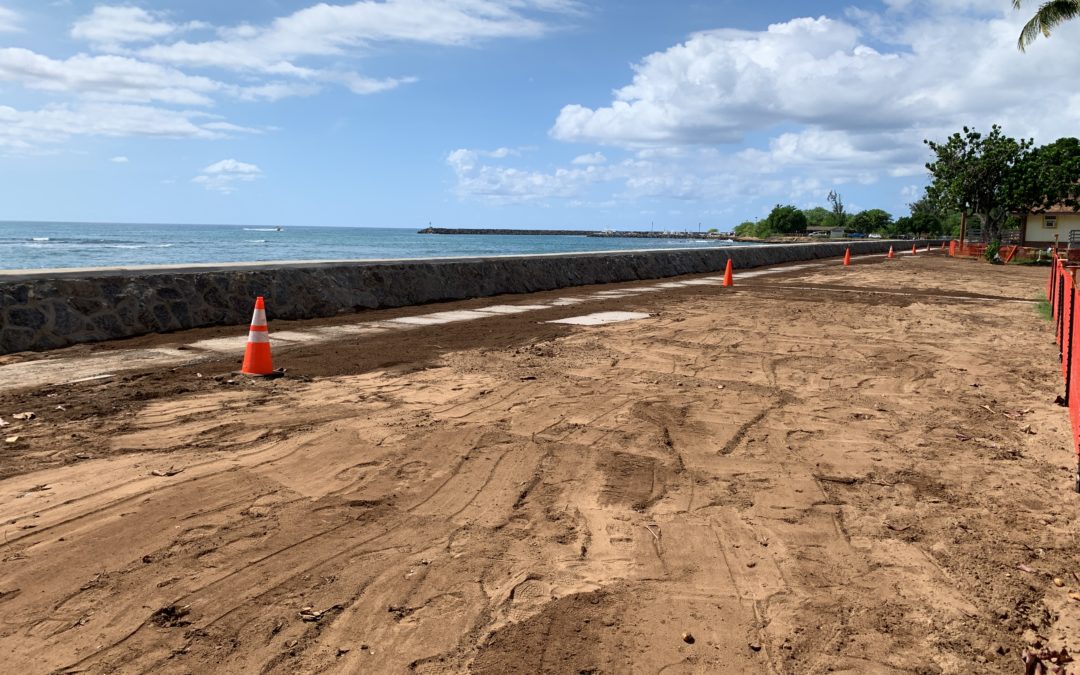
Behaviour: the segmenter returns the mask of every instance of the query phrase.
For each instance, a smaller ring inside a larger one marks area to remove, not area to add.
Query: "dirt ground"
[[[934,255],[750,279],[733,289],[698,286],[307,347],[277,354],[285,379],[252,381],[231,376],[232,359],[102,381],[0,393],[1,436],[21,436],[0,448],[0,648],[7,672],[743,673],[1023,673],[1020,652],[1031,644],[1074,647],[1080,640],[1080,528],[1067,415],[1053,400],[1064,390],[1051,328],[1035,311],[1047,269],[996,267]],[[547,324],[550,319],[608,310],[646,311],[648,319],[593,327]],[[184,334],[142,339],[138,344],[175,344]],[[520,304],[556,296],[511,297]],[[114,345],[73,350],[82,356]]]

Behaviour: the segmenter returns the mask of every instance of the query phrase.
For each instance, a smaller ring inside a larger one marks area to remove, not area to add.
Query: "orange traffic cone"
[[[950,240],[949,245],[949,256],[953,258],[956,254],[956,240]]]
[[[733,276],[733,264],[731,259],[729,258],[727,262],[725,270],[723,283],[723,287],[734,287]]]
[[[263,376],[272,374],[274,371],[272,363],[271,351],[263,296],[259,296],[256,300],[253,316],[251,323],[245,355],[241,372],[245,374]]]
[[[913,243],[912,250],[912,254],[915,255],[917,254],[916,244],[915,246]]]
[[[894,257],[894,251],[892,246],[891,245],[887,256],[888,259],[893,259]]]
[[[846,248],[843,262],[844,266],[849,266],[851,263],[851,255],[850,248]]]

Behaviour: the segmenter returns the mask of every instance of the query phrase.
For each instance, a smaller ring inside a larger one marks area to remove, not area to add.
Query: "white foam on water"
[[[567,318],[546,322],[551,323],[590,326],[603,325],[613,323],[635,320],[647,319],[651,316],[647,313],[633,312],[600,312],[587,315]]]

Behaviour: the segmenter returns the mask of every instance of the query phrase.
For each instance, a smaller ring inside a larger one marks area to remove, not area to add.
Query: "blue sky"
[[[882,207],[900,216],[925,183],[923,138],[940,138],[964,125],[1003,124],[1007,133],[1046,142],[1080,129],[1078,28],[1070,25],[1020,55],[1014,43],[1024,17],[1006,0],[885,0],[869,2],[591,2],[584,0],[399,0],[323,3],[300,0],[150,0],[111,4],[84,0],[0,0],[0,219],[417,227],[431,223],[444,226],[672,228],[720,227],[763,216],[773,204],[820,205],[834,188],[853,209]]]

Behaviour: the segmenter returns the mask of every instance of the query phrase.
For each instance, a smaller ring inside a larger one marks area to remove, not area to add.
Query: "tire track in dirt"
[[[504,322],[523,336],[438,352],[439,369],[329,379],[289,391],[259,410],[276,423],[328,402],[334,414],[241,461],[262,467],[203,466],[204,478],[137,484],[43,513],[41,525],[152,487],[145,506],[137,500],[38,535],[31,557],[0,564],[0,597],[6,612],[0,639],[11,666],[31,673],[76,662],[91,672],[136,671],[499,673],[541,669],[550,672],[716,672],[733,673],[914,672],[921,668],[1006,674],[1022,646],[1021,625],[1068,626],[1070,608],[1045,581],[1075,558],[1075,521],[1056,491],[1068,425],[1049,404],[1060,383],[1040,325],[1019,306],[880,303],[808,292],[724,293],[704,287],[634,298],[635,308],[662,311],[664,319],[570,331],[530,346],[531,321]],[[25,492],[39,482],[26,477],[0,499],[29,512],[57,507],[43,500],[76,494]],[[886,285],[910,263],[837,269],[828,274]],[[190,626],[159,626],[147,616],[170,601],[191,603]],[[96,422],[67,420],[62,433],[105,434],[131,419],[105,412]],[[913,260],[949,271],[949,283],[976,278],[974,264]],[[348,360],[373,343],[360,340],[325,352],[327,364]],[[1035,273],[978,266],[979,273],[1023,289],[1004,275]],[[68,470],[86,479],[107,465],[94,460]],[[320,621],[304,622],[298,612],[307,605],[327,612]],[[71,575],[55,573],[60,560],[80,558]],[[226,423],[247,414],[241,409],[220,413]],[[162,396],[163,411],[187,403]],[[57,439],[49,452],[75,444]],[[1024,563],[1039,573],[1011,572]],[[930,272],[918,284],[938,283]]]
[[[213,471],[162,484],[160,480],[156,481],[143,475],[111,486],[107,488],[39,510],[27,517],[37,518],[45,514],[60,510],[69,510],[83,502],[112,493],[125,487],[142,483],[160,483],[149,489],[137,492],[43,527],[37,527],[23,535],[6,539],[9,545],[23,540],[38,537],[47,532],[51,534],[58,528],[68,526],[154,494],[218,476],[236,469],[235,463],[218,471]],[[287,459],[304,450],[301,445],[283,455],[243,467],[247,469],[254,469]],[[226,462],[235,462],[236,458],[217,458],[187,465],[184,470],[220,465]],[[271,448],[251,452],[238,456],[242,459],[261,454],[270,450]]]

